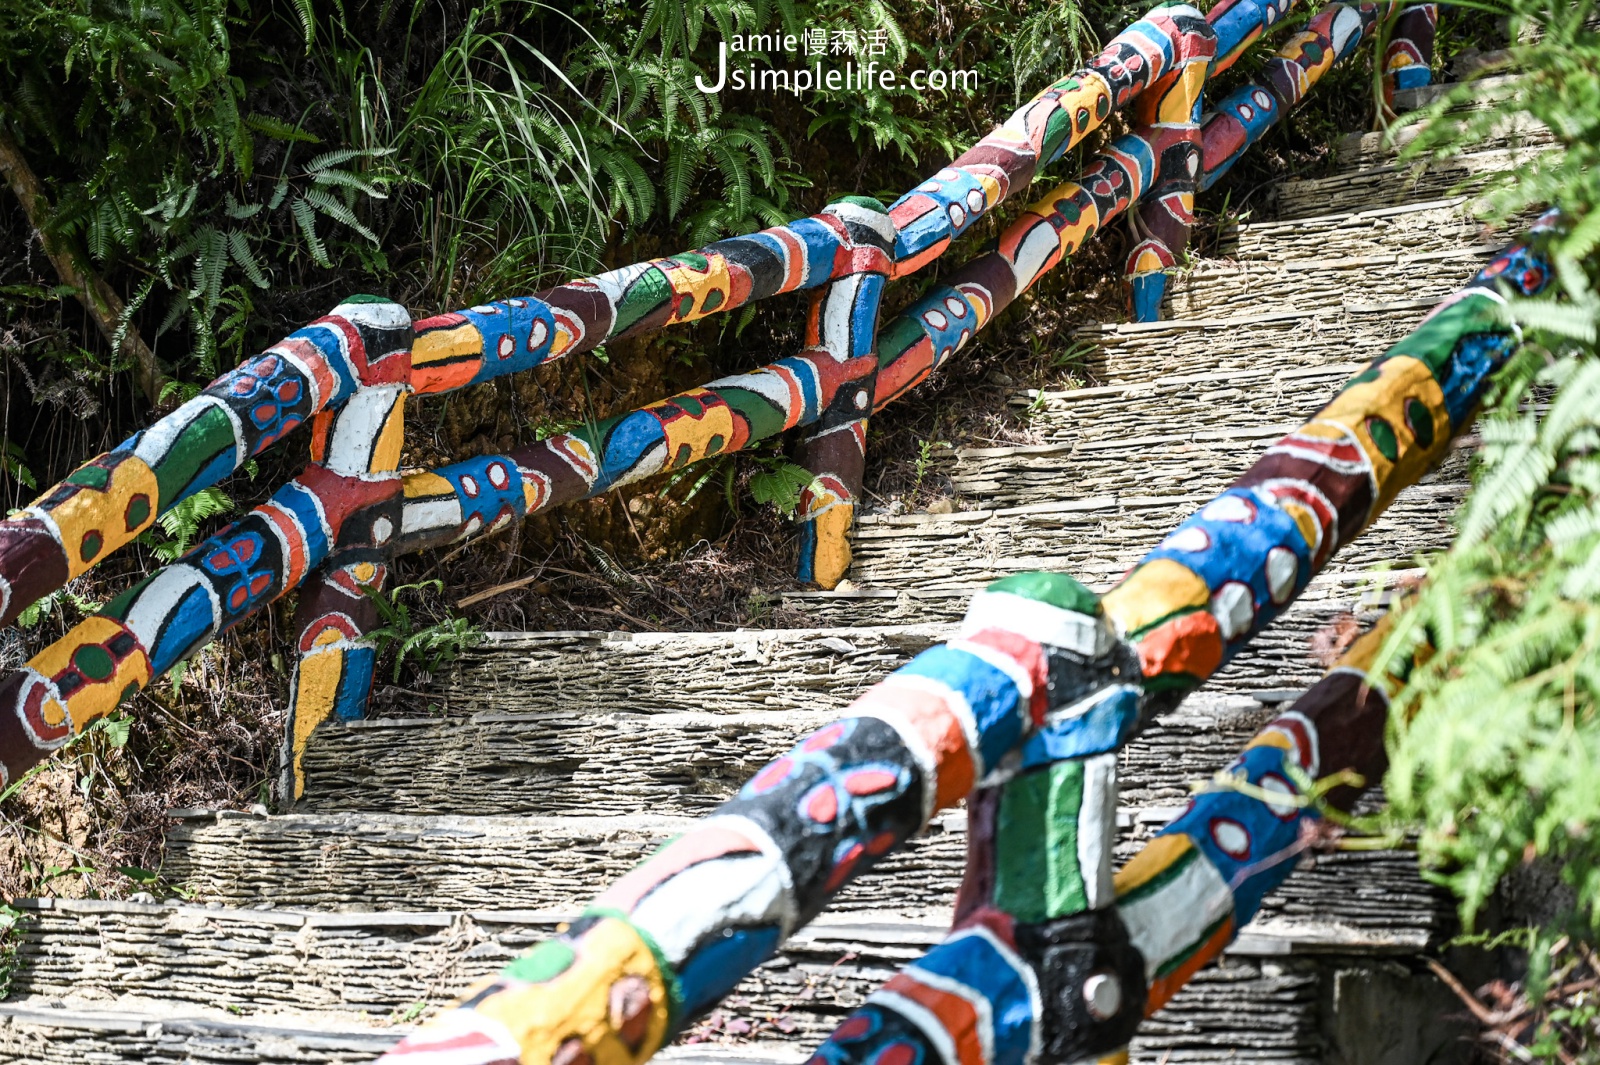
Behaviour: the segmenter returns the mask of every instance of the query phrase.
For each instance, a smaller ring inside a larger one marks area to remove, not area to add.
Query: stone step
[[[893,625],[842,629],[749,630],[738,632],[490,632],[480,644],[463,652],[449,673],[409,705],[408,717],[429,711],[459,717],[484,713],[645,713],[700,712],[714,705],[719,713],[764,713],[775,709],[834,710],[921,651],[949,636],[948,625]]]
[[[551,913],[573,913],[666,840],[694,826],[690,818],[658,816],[477,817],[334,813],[256,817],[226,814],[191,817],[170,833],[164,874],[188,899],[237,907],[271,906],[334,911],[513,908]],[[1350,852],[1326,853],[1295,873],[1267,902],[1247,933],[1302,944],[1360,937],[1393,945],[1428,946],[1453,932],[1455,924],[1446,894],[1421,880],[1413,852]],[[965,863],[965,814],[953,810],[942,815],[903,852],[889,857],[846,889],[829,909],[829,915],[894,915],[944,925]],[[1181,794],[1173,794],[1177,804],[1119,810],[1118,860],[1125,860],[1183,808]],[[1199,731],[1187,737],[1169,736],[1174,755],[1188,741],[1211,749],[1228,742]]]
[[[1144,495],[1135,484],[1129,492],[990,510],[963,511],[950,514],[864,515],[855,532],[852,578],[860,586],[899,589],[975,589],[991,581],[1019,572],[1043,570],[1069,573],[1091,587],[1106,588],[1214,494],[1202,491],[1181,495]],[[1455,535],[1450,519],[1466,491],[1460,477],[1440,477],[1409,487],[1361,537],[1343,549],[1324,569],[1328,574],[1356,576],[1379,564],[1408,564],[1417,553],[1443,550]],[[1242,464],[1224,472],[1223,483],[1243,470]],[[1063,471],[1076,464],[1062,462]]]
[[[412,1025],[331,1024],[316,1016],[235,1016],[224,1011],[176,1010],[159,1000],[140,1003],[141,1008],[104,1009],[57,999],[35,999],[0,1004],[0,1059],[39,1065],[82,1065],[86,1063],[137,1062],[153,1065],[261,1065],[310,1063],[317,1065],[365,1065],[409,1032]],[[702,1043],[669,1047],[652,1059],[668,1065],[796,1065],[804,1058],[798,1045],[759,1043],[725,1047]]]
[[[293,1065],[365,1065],[402,1038],[410,1026],[383,1027],[355,1024],[331,1024],[319,1018],[237,1017],[220,1010],[174,1009],[168,1002],[149,1002],[141,1009],[106,1009],[88,1005],[70,1005],[61,998],[0,1003],[0,1060],[46,1065],[83,1065],[87,1063],[142,1062],[154,1065],[236,1065],[241,1062]]]
[[[834,719],[870,678],[861,677],[858,685],[815,696],[806,710],[777,705],[756,712],[708,698],[702,711],[658,710],[640,703],[619,711],[603,689],[592,694],[593,703],[514,714],[496,710],[447,716],[375,718],[347,723],[330,720],[317,731],[305,754],[306,792],[296,811],[321,813],[338,811],[485,816],[515,814],[616,816],[705,814],[733,795],[762,765],[788,750],[800,736]],[[1202,690],[1123,749],[1122,801],[1134,807],[1181,800],[1190,781],[1209,778],[1275,711],[1273,702]],[[530,702],[540,689],[528,687]]]
[[[1289,220],[1238,223],[1224,231],[1218,254],[1193,260],[1174,277],[1164,310],[1167,320],[1251,317],[1275,311],[1363,306],[1447,295],[1466,280],[1507,241],[1471,218],[1466,197],[1459,197]]]
[[[1093,348],[1084,352],[1084,370],[1098,386],[1112,387],[1146,385],[1198,375],[1269,370],[1293,372],[1369,361],[1411,332],[1439,299],[1428,297],[1367,304],[1355,303],[1324,307],[1280,308],[1231,317],[1174,319],[1156,323],[1109,323],[1083,326],[1074,333],[1076,339]],[[1213,411],[1211,427],[1228,414],[1226,406]],[[1460,282],[1470,278],[1471,268],[1459,271]]]
[[[316,1014],[346,1029],[424,1018],[470,981],[492,972],[557,926],[559,916],[512,912],[319,913],[60,900],[22,903],[29,914],[20,938],[16,993],[27,1001],[58,1000],[111,1013],[124,1002],[157,1001],[174,1021],[191,1011],[248,1010],[253,1021],[269,1025],[272,1013]],[[1344,933],[1301,942],[1272,934],[1242,937],[1224,964],[1202,974],[1140,1032],[1139,1060],[1316,1061],[1333,1022],[1334,984],[1353,965],[1368,973],[1387,955],[1401,965],[1414,953],[1409,944]],[[872,990],[943,936],[942,926],[864,915],[859,920],[819,922],[792,937],[781,953],[740,984],[722,1007],[689,1033],[689,1038],[810,1044],[823,1037]],[[123,1036],[150,1041],[149,1027]]]
[[[1287,181],[1277,187],[1269,199],[1269,209],[1278,220],[1359,211],[1444,198],[1481,188],[1491,175],[1512,169],[1546,146],[1536,142],[1518,143],[1508,147],[1493,147],[1465,153],[1428,166],[1404,165],[1390,158],[1345,168],[1327,177]]]

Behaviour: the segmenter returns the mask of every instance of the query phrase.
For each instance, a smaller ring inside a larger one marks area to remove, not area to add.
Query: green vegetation
[[[1489,109],[1461,110],[1473,90],[1464,89],[1420,117],[1430,122],[1408,149],[1409,158],[1447,157],[1488,138],[1547,126],[1556,144],[1492,181],[1484,200],[1490,220],[1513,226],[1550,203],[1563,207],[1568,229],[1551,243],[1558,274],[1550,296],[1515,303],[1510,311],[1530,342],[1500,375],[1478,431],[1482,441],[1458,539],[1448,552],[1427,561],[1427,583],[1400,619],[1385,652],[1398,657],[1425,648],[1396,704],[1387,789],[1395,817],[1422,826],[1421,847],[1435,877],[1458,893],[1467,919],[1480,915],[1499,884],[1544,869],[1558,869],[1566,891],[1547,894],[1545,919],[1522,939],[1529,955],[1529,1003],[1519,1017],[1517,1037],[1544,1061],[1595,1060],[1593,997],[1569,990],[1595,958],[1586,948],[1600,937],[1600,610],[1600,297],[1600,173],[1595,166],[1600,148],[1600,36],[1587,27],[1595,4],[1512,0],[1504,6],[1515,28],[1538,30],[1539,39],[1514,46],[1504,68],[1520,76]]]

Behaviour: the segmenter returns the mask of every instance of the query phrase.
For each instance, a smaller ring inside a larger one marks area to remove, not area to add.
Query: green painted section
[[[1419,445],[1426,450],[1434,444],[1435,436],[1432,411],[1420,399],[1412,398],[1406,401],[1405,413],[1408,426]]]
[[[1094,617],[1101,617],[1102,610],[1098,596],[1073,578],[1064,574],[1041,572],[1030,572],[1006,577],[987,586],[987,591],[1008,593],[1050,604],[1059,608]]]
[[[206,466],[221,453],[234,451],[237,446],[232,419],[220,408],[213,405],[182,430],[166,454],[153,468],[156,477],[163,509],[178,501],[182,492]]]
[[[667,277],[659,268],[653,267],[644,272],[631,283],[618,302],[613,333],[621,333],[634,325],[661,306],[673,294]]]
[[[743,418],[749,430],[749,443],[753,443],[776,435],[783,430],[786,414],[774,406],[772,402],[764,396],[749,390],[732,386],[717,389],[717,393],[738,416]]]
[[[860,195],[847,195],[832,202],[837,203],[848,203],[881,213],[887,213],[887,207],[879,200],[872,197]]]
[[[1436,380],[1444,380],[1457,346],[1463,337],[1473,334],[1509,334],[1509,328],[1501,319],[1501,304],[1490,296],[1474,294],[1466,297],[1440,311],[1387,351],[1382,359],[1398,356],[1409,356],[1425,363]]]
[[[878,361],[880,370],[891,365],[921,340],[927,337],[925,331],[915,318],[909,315],[901,315],[880,330],[877,338],[878,350]]]
[[[1063,761],[1017,777],[1003,786],[996,828],[995,859],[995,904],[1021,922],[1037,922],[1081,912],[1088,908],[1087,893],[1078,859],[1078,819],[1085,780],[1081,761]]]
[[[1378,415],[1371,415],[1366,419],[1365,427],[1379,453],[1390,462],[1396,461],[1399,455],[1398,440],[1395,431],[1388,421]]]
[[[576,958],[576,952],[568,944],[559,940],[549,940],[535,946],[532,950],[511,962],[504,971],[504,976],[529,983],[542,983],[554,978],[571,967]]]

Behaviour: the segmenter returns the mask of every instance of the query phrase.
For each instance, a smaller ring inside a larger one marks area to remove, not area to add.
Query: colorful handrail
[[[1151,150],[1156,133],[1138,132],[1120,139],[1085,169],[1084,182],[1063,184],[1009,227],[994,252],[980,257],[880,332],[877,362],[854,352],[869,349],[884,266],[884,247],[892,222],[874,201],[852,198],[827,208],[819,225],[852,249],[853,270],[816,297],[833,302],[839,285],[849,283],[850,308],[832,337],[824,337],[821,314],[813,313],[812,346],[790,359],[516,451],[406,476],[399,536],[376,542],[345,522],[346,501],[322,499],[313,469],[234,526],[199,546],[177,566],[190,576],[211,575],[209,597],[192,581],[158,573],[85,621],[0,685],[0,703],[40,717],[50,727],[17,732],[35,743],[0,746],[0,771],[13,777],[119,704],[123,697],[304,579],[334,546],[364,553],[364,564],[503,526],[519,516],[587,496],[821,419],[830,404],[855,442],[865,421],[858,402],[870,377],[874,411],[932,372],[1025,289],[1149,188],[1163,159]],[[330,714],[360,716],[370,679],[369,606],[352,598],[359,586],[382,586],[379,570],[367,581],[349,575],[301,612],[300,651],[316,668],[298,673],[289,726],[292,779],[299,794],[298,756],[310,731]],[[348,307],[268,353],[277,374],[290,365],[311,367],[320,395],[354,396],[367,349]],[[501,318],[516,350],[537,334],[534,301],[518,299],[478,308],[463,320],[420,322],[412,349],[410,385],[421,392],[429,388],[415,351],[440,330],[485,338]],[[1205,48],[1209,24],[1191,9],[1174,7],[1139,24],[1160,24],[1195,48]],[[1284,4],[1255,5],[1229,1],[1207,16],[1236,38],[1246,12],[1262,23],[1276,20]],[[116,668],[80,676],[63,667],[80,653],[107,658]],[[841,538],[832,541],[834,562],[848,552]],[[232,589],[242,578],[253,593],[240,599]],[[828,499],[826,483],[809,500]],[[1181,78],[1168,91],[1189,91]]]
[[[556,505],[807,425],[797,453],[816,476],[801,507],[810,521],[801,572],[825,585],[843,574],[869,416],[925,378],[1019,295],[1117,215],[1136,205],[1143,240],[1129,264],[1136,314],[1154,313],[1192,218],[1193,199],[1398,4],[1331,4],[1268,63],[1262,82],[1237,91],[1201,122],[1201,87],[1287,10],[1288,0],[1225,0],[1207,16],[1179,4],[1156,8],[1078,74],[1057,83],[936,178],[889,207],[853,196],[786,227],[412,325],[402,307],[356,299],[212,385],[201,397],[57,486],[21,517],[0,524],[0,619],[5,619],[145,529],[157,514],[314,418],[312,466],[244,519],[136,586],[0,683],[0,785],[218,634],[304,581],[291,750],[329,713],[359,714],[371,680],[371,599],[395,553],[462,539]],[[1325,563],[1441,457],[1518,339],[1499,313],[1499,285],[1533,295],[1550,273],[1536,250],[1513,247],[1172,535],[1103,597],[1063,575],[1021,574],[976,595],[956,640],[923,653],[753,778],[732,802],[607,891],[582,918],[402,1043],[389,1058],[447,1063],[535,1060],[570,1065],[639,1063],[726,993],[850,880],[969,793],[970,853],[952,934],[841,1024],[814,1061],[992,1064],[1118,1055],[1139,1023],[1226,945],[1290,868],[1282,859],[1315,811],[1304,795],[1321,769],[1381,772],[1383,701],[1366,693],[1372,636],[1250,745],[1228,771],[1236,785],[1207,793],[1114,878],[1110,872],[1117,748],[1206,679],[1286,607]],[[805,349],[795,356],[511,453],[402,476],[398,470],[405,394],[462,387],[647,328],[688,321],[798,288],[813,290]],[[940,255],[975,220],[1130,99],[1142,124],[1021,215],[993,246],[879,331],[882,288]],[[1402,89],[1425,75],[1435,4],[1403,12],[1385,67]]]
[[[401,1043],[383,1061],[467,1064],[511,1061],[639,1063],[732,988],[853,878],[969,792],[969,861],[951,934],[844,1022],[813,1059],[826,1062],[931,1061],[1016,1065],[1032,1060],[1081,1061],[1125,1047],[1140,1019],[1233,937],[1278,872],[1261,862],[1285,848],[1273,801],[1253,813],[1225,795],[1200,802],[1115,883],[1111,868],[1118,747],[1206,680],[1292,602],[1318,570],[1442,458],[1469,421],[1491,373],[1515,351],[1520,337],[1504,320],[1501,287],[1534,296],[1552,274],[1539,252],[1520,244],[1500,256],[1231,485],[1182,524],[1102,597],[1062,574],[1010,576],[975,596],[955,640],[927,651],[859,697],[848,716],[813,733],[753,776],[736,797],[610,888],[566,932],[534,949]],[[1283,753],[1312,738],[1290,719],[1243,759],[1244,772],[1263,788],[1301,794]],[[1302,701],[1309,710],[1349,689],[1340,673]],[[1319,762],[1302,751],[1299,774],[1315,773]],[[1354,742],[1346,759],[1368,765]]]

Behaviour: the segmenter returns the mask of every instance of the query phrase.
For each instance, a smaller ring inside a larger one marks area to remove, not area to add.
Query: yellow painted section
[[[433,330],[416,337],[412,350],[411,362],[414,368],[426,368],[428,364],[482,353],[482,339],[476,328],[468,321],[454,328]]]
[[[1192,121],[1194,102],[1199,98],[1209,70],[1209,62],[1195,61],[1185,65],[1172,87],[1161,99],[1157,110],[1156,121],[1165,124],[1186,124]]]
[[[1293,741],[1287,735],[1280,731],[1273,730],[1256,734],[1245,746],[1246,750],[1265,747],[1270,747],[1285,751],[1290,751],[1294,749]]]
[[[731,302],[732,282],[728,261],[720,253],[707,256],[708,268],[703,271],[677,260],[662,260],[656,265],[667,279],[674,294],[672,322],[685,322],[697,320],[717,311],[726,310]],[[679,300],[686,294],[695,297],[689,313],[680,317],[678,313]],[[706,299],[714,292],[720,292],[722,299],[710,310],[705,309]]]
[[[1058,240],[1064,256],[1074,254],[1080,247],[1097,233],[1100,225],[1098,205],[1090,198],[1088,209],[1081,212],[1077,222],[1066,225],[1059,231]],[[1081,187],[1075,183],[1069,182],[1061,186],[1045,201],[1045,205],[1074,196]],[[1053,212],[1053,205],[1040,213],[1047,215]]]
[[[133,540],[138,534],[153,524],[160,504],[158,483],[155,474],[142,459],[129,455],[113,467],[104,490],[78,485],[74,493],[49,513],[59,530],[70,579],[80,576],[109,553]],[[147,516],[130,530],[125,516],[134,497],[143,494],[147,500]],[[85,559],[84,541],[97,533],[100,543]]]
[[[698,416],[682,411],[672,400],[650,409],[662,419],[667,458],[665,469],[672,469],[697,461],[726,448],[735,431],[734,413],[728,405],[703,388],[696,388],[682,395],[702,401],[703,413]],[[680,459],[680,452],[686,444],[690,450],[686,458]],[[711,446],[713,438],[721,437],[715,452]],[[704,397],[710,397],[713,402],[707,403]]]
[[[151,679],[150,662],[144,650],[137,647],[126,658],[116,664],[110,676],[102,679],[92,678],[67,697],[67,709],[74,731],[80,732],[96,719],[109,713],[119,705],[125,692],[144,688]],[[39,653],[27,665],[52,680],[82,661],[78,656],[83,649],[103,645],[127,630],[112,618],[92,616],[79,623],[62,638]],[[46,707],[46,714],[58,713],[55,709]]]
[[[1102,598],[1102,606],[1106,614],[1126,634],[1136,633],[1178,611],[1207,606],[1210,593],[1203,578],[1186,567],[1171,559],[1155,559],[1138,567],[1120,584]]]
[[[1129,1061],[1129,1051],[1127,1047],[1103,1056],[1097,1060],[1097,1065],[1128,1065]]]
[[[833,590],[845,576],[853,558],[849,537],[854,511],[853,503],[839,501],[812,519],[815,529],[816,549],[813,561],[813,576],[823,590]]]
[[[404,438],[404,409],[406,392],[398,393],[392,406],[386,417],[378,439],[375,441],[369,466],[369,472],[378,473],[398,470]]]
[[[295,799],[302,797],[304,790],[302,758],[311,734],[332,712],[344,666],[344,649],[330,649],[313,652],[301,658],[298,665],[293,709],[292,750]],[[343,639],[343,634],[330,627],[316,637],[315,644],[323,645]]]
[[[1415,482],[1448,451],[1451,429],[1442,391],[1425,363],[1409,356],[1395,356],[1380,363],[1378,378],[1349,386],[1321,411],[1307,429],[1315,429],[1319,423],[1332,423],[1352,431],[1371,462],[1379,489],[1373,516],[1387,508],[1401,489]],[[1405,412],[1408,400],[1419,400],[1432,419],[1432,445],[1424,449],[1406,423]],[[1367,419],[1381,417],[1394,431],[1398,457],[1392,461],[1382,454],[1373,440]]]
[[[403,478],[403,494],[405,499],[416,499],[456,495],[455,490],[451,482],[446,478],[430,471],[417,470],[406,473]]]
[[[1120,899],[1158,878],[1169,869],[1194,847],[1192,841],[1182,832],[1155,837],[1114,875],[1113,883],[1115,896]]]
[[[590,928],[573,947],[576,955],[569,967],[552,978],[531,984],[503,976],[489,980],[467,994],[469,998],[489,987],[501,988],[473,1006],[474,1010],[506,1027],[521,1047],[523,1065],[549,1065],[562,1043],[578,1038],[594,1065],[640,1065],[665,1042],[668,1020],[668,999],[665,985],[649,947],[632,927],[620,920],[607,917]],[[650,1009],[643,1031],[631,1044],[621,1030],[623,1018],[613,1016],[613,985],[626,976],[642,977],[649,986]]]

